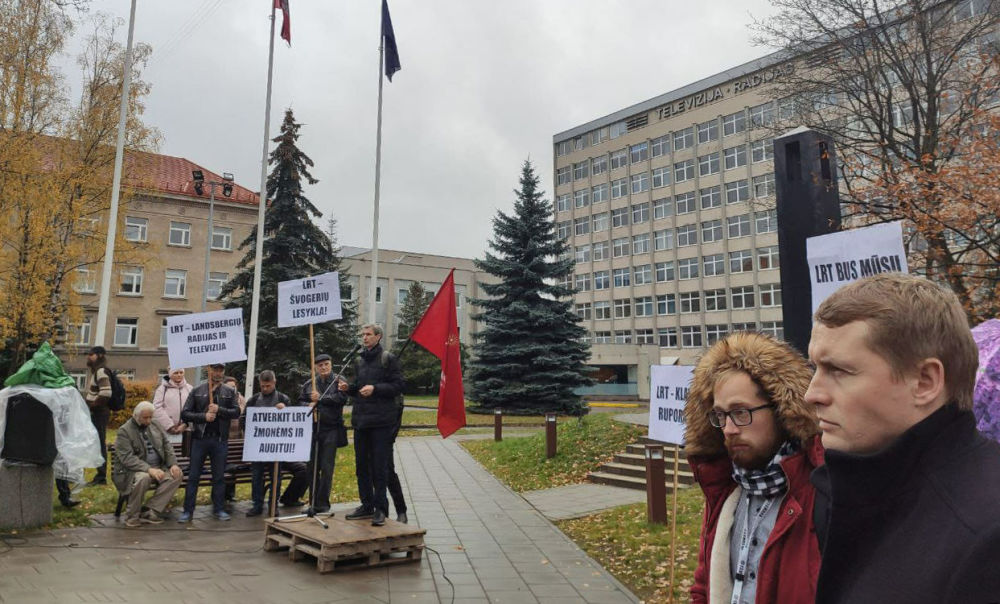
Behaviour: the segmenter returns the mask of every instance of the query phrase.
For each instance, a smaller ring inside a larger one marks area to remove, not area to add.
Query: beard
[[[757,470],[766,468],[777,452],[780,447],[781,442],[777,440],[762,447],[736,439],[726,439],[725,446],[728,454],[732,462],[737,466],[743,469],[750,470]],[[743,445],[743,447],[733,449],[737,445]]]

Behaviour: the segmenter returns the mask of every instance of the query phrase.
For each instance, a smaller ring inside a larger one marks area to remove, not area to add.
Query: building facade
[[[772,54],[554,135],[554,219],[558,234],[567,239],[577,267],[568,284],[576,289],[575,308],[589,334],[596,382],[590,393],[648,398],[650,364],[694,364],[703,350],[733,330],[757,330],[783,338],[772,135],[767,128],[783,109],[780,102],[768,96],[768,84],[781,76],[783,67]]]

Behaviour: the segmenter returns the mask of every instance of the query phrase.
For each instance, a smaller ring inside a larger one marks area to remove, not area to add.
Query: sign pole
[[[280,486],[281,477],[279,470],[279,462],[274,460],[273,464],[271,486],[270,500],[269,504],[270,514],[272,518],[277,517],[277,510],[278,490]]]
[[[674,603],[674,585],[675,565],[676,543],[677,494],[678,488],[679,445],[674,444],[673,469],[672,500],[671,523],[671,542],[670,569],[669,580],[670,590],[669,603]]]
[[[316,393],[316,380],[315,361],[314,338],[314,331],[313,324],[309,323],[309,332],[310,350],[312,391]]]

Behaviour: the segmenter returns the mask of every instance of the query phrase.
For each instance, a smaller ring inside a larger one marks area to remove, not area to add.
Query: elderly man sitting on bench
[[[116,462],[113,467],[113,481],[120,494],[128,496],[125,526],[137,527],[143,524],[158,524],[163,522],[161,515],[182,481],[183,474],[176,462],[174,451],[166,433],[158,424],[152,421],[155,409],[152,403],[145,401],[136,404],[132,418],[118,429],[115,447]],[[152,487],[156,490],[146,503],[147,510],[142,512],[144,494]]]

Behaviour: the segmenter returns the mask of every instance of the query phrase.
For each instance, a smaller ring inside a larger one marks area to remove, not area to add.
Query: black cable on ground
[[[452,594],[451,599],[451,604],[454,604],[455,598],[455,586],[447,576],[444,569],[444,565],[439,552],[430,547],[425,545],[424,549],[428,550],[438,556],[439,564],[441,568],[441,574],[444,579],[451,587]],[[429,559],[427,564],[430,564]]]

